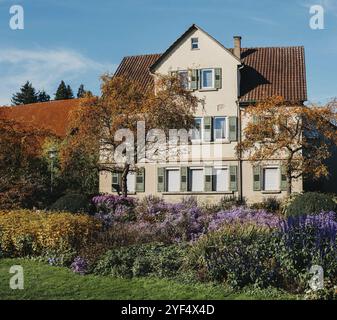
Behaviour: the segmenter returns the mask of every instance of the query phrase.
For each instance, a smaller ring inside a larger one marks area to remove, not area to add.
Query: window
[[[214,171],[214,188],[213,186],[214,191],[220,192],[224,192],[229,190],[228,183],[229,178],[228,175],[228,169],[226,168],[215,168]]]
[[[189,82],[188,71],[184,70],[185,71],[178,71],[178,74],[180,82],[182,87],[187,90],[190,86],[189,87]]]
[[[214,69],[202,69],[201,72],[201,89],[213,89],[214,87]]]
[[[202,168],[191,168],[190,171],[190,176],[189,174],[190,179],[189,183],[190,187],[190,191],[195,192],[200,192],[204,191],[204,173]]]
[[[215,140],[222,140],[227,138],[227,133],[226,118],[224,117],[216,117],[214,120],[214,136]]]
[[[136,176],[135,172],[129,172],[127,178],[127,189],[129,193],[135,193]]]
[[[166,182],[167,180],[166,190],[169,192],[179,192],[180,190],[180,170],[178,169],[167,169],[166,172]]]
[[[199,49],[199,47],[198,38],[191,38],[191,48],[192,50]]]
[[[280,184],[279,180],[280,178],[279,168],[275,167],[271,168],[271,167],[267,168],[264,168],[263,170],[264,186],[264,190],[267,191],[275,191],[279,190]]]
[[[201,140],[202,136],[202,118],[198,117],[200,118],[195,118],[194,121],[195,122],[194,127],[191,131],[192,131],[191,138],[193,140]]]

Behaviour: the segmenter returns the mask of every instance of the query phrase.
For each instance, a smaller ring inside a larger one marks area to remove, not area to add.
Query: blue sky
[[[262,46],[281,46],[304,45],[306,52],[308,90],[309,100],[316,102],[323,102],[337,95],[337,0],[215,0],[52,0],[0,0],[0,104],[9,104],[11,95],[27,80],[31,80],[37,89],[45,89],[52,97],[60,80],[65,80],[76,92],[80,83],[84,83],[86,87],[95,93],[99,93],[99,76],[105,72],[113,72],[123,56],[130,55],[162,52],[193,23],[198,24],[226,46],[231,48],[233,35],[242,35],[243,47]],[[309,26],[309,6],[320,3],[325,10],[325,30],[312,30]],[[9,27],[9,7],[14,4],[21,4],[25,12],[25,29],[13,31]]]

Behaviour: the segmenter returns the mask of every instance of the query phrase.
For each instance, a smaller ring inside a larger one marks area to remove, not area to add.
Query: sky
[[[337,95],[337,0],[187,0],[0,0],[0,105],[10,104],[10,97],[29,79],[37,90],[45,90],[53,97],[59,83],[63,80],[72,87],[75,93],[81,82],[88,89],[99,95],[100,75],[114,72],[123,56],[163,52],[191,25],[195,23],[204,29],[227,47],[233,47],[233,35],[242,35],[242,47],[273,46],[288,46],[301,45],[305,47],[308,89],[308,97],[311,102],[324,103]],[[24,30],[12,30],[9,26],[10,15],[9,10],[12,5],[21,5],[24,10]],[[309,27],[311,5],[321,5],[324,10],[324,29],[314,30]]]

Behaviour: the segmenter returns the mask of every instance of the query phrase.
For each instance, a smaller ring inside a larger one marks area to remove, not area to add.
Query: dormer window
[[[194,50],[199,49],[199,45],[198,38],[191,38],[191,49]]]

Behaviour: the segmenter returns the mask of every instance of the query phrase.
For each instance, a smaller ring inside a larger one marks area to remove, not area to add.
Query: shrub
[[[210,216],[208,226],[208,231],[214,231],[219,229],[225,224],[232,224],[230,223],[239,224],[252,224],[260,226],[273,227],[279,226],[280,218],[273,214],[267,212],[263,210],[257,210],[247,209],[243,207],[240,207],[229,211],[221,211],[217,213]]]
[[[296,217],[291,217],[281,222],[280,227],[275,233],[275,237],[279,240],[280,246],[278,246],[275,255],[278,257],[280,265],[283,270],[282,277],[285,284],[291,289],[297,289],[304,290],[309,276],[308,271],[313,265],[319,265],[323,267],[325,278],[336,282],[337,278],[337,242],[336,242],[337,228],[336,215],[333,211],[328,213],[321,213],[317,215],[312,215]]]
[[[85,213],[89,212],[89,202],[87,198],[85,196],[77,194],[66,194],[58,199],[55,203],[50,206],[50,210],[53,211],[62,211],[74,213]]]
[[[185,247],[176,245],[169,246],[159,243],[151,243],[153,244],[138,245],[116,249],[107,252],[97,264],[94,273],[102,275],[110,275],[125,278],[140,276],[173,277],[177,274],[182,264],[183,259],[185,255]]]
[[[55,213],[37,212],[25,210],[18,211],[0,212],[0,247],[3,253],[7,257],[17,257],[45,255],[54,252],[52,257],[56,257],[54,253],[60,254],[59,250],[66,252],[69,250],[77,250],[93,241],[95,236],[101,229],[101,224],[95,219],[86,215],[76,215],[69,213]]]
[[[150,196],[145,197],[140,201],[138,203],[136,209],[137,217],[145,221],[154,222],[162,221],[168,213],[170,207],[162,198],[150,195]]]
[[[206,213],[211,213],[211,214],[215,212],[227,210],[231,210],[237,207],[244,205],[246,203],[243,201],[241,201],[234,196],[223,196],[218,203],[212,204],[208,204],[208,203],[203,205],[203,209],[204,209]]]
[[[271,238],[268,229],[254,225],[243,225],[235,224],[229,224],[219,230],[202,237],[192,248],[187,258],[187,262],[185,268],[194,270],[198,279],[202,280],[213,281],[226,282],[233,287],[243,287],[250,284],[254,284],[260,287],[266,287],[272,285],[275,278],[276,266],[273,258],[272,253],[269,249],[271,245]]]
[[[78,273],[82,275],[86,274],[88,270],[88,265],[87,261],[83,258],[81,257],[77,257],[71,265],[71,268],[74,273]]]
[[[336,214],[332,212],[313,215],[294,217],[279,221],[278,225],[271,228],[262,224],[242,223],[233,222],[224,224],[222,228],[201,237],[192,247],[188,254],[185,268],[194,270],[196,277],[201,280],[224,281],[234,287],[243,287],[247,285],[254,285],[260,287],[266,287],[272,285],[296,292],[303,292],[307,287],[310,276],[309,271],[313,265],[323,266],[325,278],[333,283],[337,282],[337,244],[336,240],[337,230]]]
[[[124,222],[129,221],[133,221],[136,219],[134,209],[136,204],[136,200],[134,198],[114,195],[101,195],[93,198],[92,202],[96,208],[96,212],[97,212],[96,216],[104,222],[107,227],[111,226],[114,221],[119,221]]]
[[[260,203],[256,203],[250,206],[251,209],[255,209],[258,210],[262,209],[267,211],[268,212],[277,213],[280,211],[281,207],[281,203],[277,198],[273,197],[270,197],[263,199],[264,200]]]
[[[286,216],[298,216],[306,214],[318,214],[323,211],[337,211],[337,204],[333,200],[332,196],[326,194],[314,192],[307,192],[296,197],[289,205],[286,210]]]

